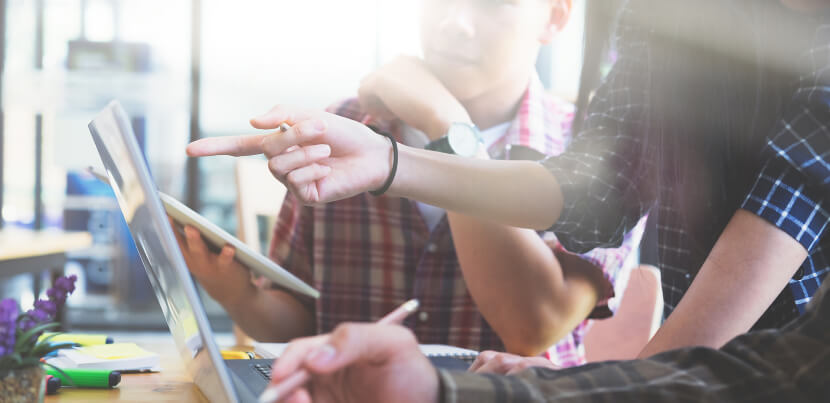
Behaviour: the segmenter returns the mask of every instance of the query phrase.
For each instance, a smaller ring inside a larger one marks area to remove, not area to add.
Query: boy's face
[[[557,30],[566,23],[570,9],[570,0],[423,0],[421,36],[425,63],[458,100],[462,101],[480,95],[497,86],[506,84],[510,80],[526,80],[535,64],[540,45],[549,41]]]

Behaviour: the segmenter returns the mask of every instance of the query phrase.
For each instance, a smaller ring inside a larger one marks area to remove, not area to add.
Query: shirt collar
[[[557,99],[547,93],[537,74],[535,72],[531,77],[526,91],[521,101],[515,117],[505,135],[490,147],[491,156],[501,158],[506,145],[523,145],[534,149],[547,155],[554,155],[563,152],[573,114],[573,108],[571,104]]]

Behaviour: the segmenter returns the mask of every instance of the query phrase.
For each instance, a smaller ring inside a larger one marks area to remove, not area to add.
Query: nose
[[[475,12],[474,6],[470,0],[444,0],[446,3],[446,11],[442,17],[439,26],[439,30],[446,35],[455,36],[461,36],[467,38],[471,38],[475,36],[474,16]]]

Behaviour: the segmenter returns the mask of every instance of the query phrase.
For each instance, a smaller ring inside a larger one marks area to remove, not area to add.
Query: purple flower
[[[65,301],[67,297],[67,293],[63,290],[59,288],[51,288],[47,291],[47,295],[50,301],[54,301],[61,304]]]
[[[58,310],[57,304],[49,300],[39,300],[34,303],[35,309],[44,312],[48,316],[53,317],[57,314]]]
[[[26,312],[24,316],[19,320],[18,327],[20,332],[25,332],[39,325],[52,321],[55,317],[58,311],[64,304],[68,295],[75,290],[75,282],[77,277],[73,275],[68,277],[61,277],[57,279],[54,286],[47,291],[48,300],[39,300],[35,302],[34,308]],[[35,340],[42,333],[38,333],[34,336]]]
[[[19,308],[15,300],[10,298],[0,301],[0,323],[14,322],[19,314]]]
[[[56,280],[54,286],[47,291],[47,295],[50,301],[54,302],[59,307],[63,305],[68,295],[72,293],[75,289],[75,282],[78,276],[72,275],[67,277],[61,277]]]
[[[16,338],[16,321],[19,313],[19,309],[15,300],[11,299],[5,299],[0,302],[0,357],[12,353]]]

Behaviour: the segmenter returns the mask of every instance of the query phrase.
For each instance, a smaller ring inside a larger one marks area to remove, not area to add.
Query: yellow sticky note
[[[145,350],[133,343],[118,343],[114,344],[109,344],[92,346],[77,348],[76,351],[103,360],[110,360],[132,358],[146,356],[155,354]]]

